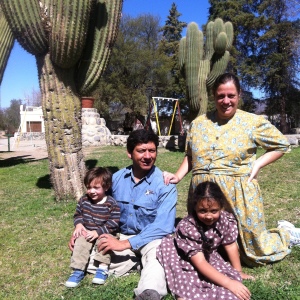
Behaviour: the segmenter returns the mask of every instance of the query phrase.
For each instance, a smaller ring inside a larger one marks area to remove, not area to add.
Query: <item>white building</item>
[[[44,133],[45,131],[44,120],[42,111],[42,107],[26,106],[20,105],[20,127],[19,132],[21,133],[34,132],[40,132]]]

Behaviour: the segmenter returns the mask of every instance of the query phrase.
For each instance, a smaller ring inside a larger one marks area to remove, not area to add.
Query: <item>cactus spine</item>
[[[206,37],[205,44],[203,34],[199,29],[196,23],[192,22],[188,25],[186,37],[181,39],[179,47],[179,64],[186,81],[187,93],[191,108],[194,111],[198,111],[198,115],[207,112],[208,92],[217,77],[225,71],[227,67],[229,59],[229,51],[232,45],[233,37],[233,30],[232,23],[228,22],[225,23],[219,18],[214,21],[210,21],[206,27]]]
[[[110,57],[112,47],[115,41],[120,18],[123,0],[8,0],[0,0],[0,22],[1,27],[0,40],[0,79],[2,80],[3,73],[13,44],[13,40],[17,39],[24,49],[36,57],[39,78],[42,96],[42,102],[51,177],[57,200],[64,199],[70,196],[78,199],[83,194],[84,190],[82,179],[85,173],[84,157],[82,152],[81,129],[81,108],[80,97],[89,95],[97,85]]]

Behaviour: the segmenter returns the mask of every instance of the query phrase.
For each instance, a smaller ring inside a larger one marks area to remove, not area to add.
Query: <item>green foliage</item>
[[[134,18],[124,14],[121,20],[120,27],[116,42],[112,54],[110,62],[106,70],[95,94],[100,101],[106,103],[106,105],[95,104],[100,108],[104,108],[105,111],[100,110],[106,118],[111,118],[112,111],[109,110],[116,107],[115,103],[122,103],[121,107],[134,112],[146,115],[148,107],[148,100],[146,94],[147,87],[152,87],[154,96],[164,96],[164,91],[169,82],[167,74],[170,71],[163,68],[166,60],[165,56],[159,53],[158,46],[161,36],[160,31],[159,18],[149,14],[145,14]],[[122,116],[125,114],[123,110]]]
[[[4,109],[1,110],[0,119],[0,129],[5,130],[10,133],[15,133],[13,132],[17,131],[20,125],[20,105],[22,104],[22,100],[18,100],[14,99],[10,101],[10,105],[8,108]]]
[[[235,37],[233,46],[231,63],[229,65],[229,70],[239,75],[243,89],[249,92],[252,88],[263,92],[268,100],[268,111],[272,111],[273,114],[280,114],[281,123],[280,128],[283,133],[288,132],[288,127],[286,123],[287,112],[291,119],[298,119],[297,110],[289,110],[292,106],[296,108],[292,90],[299,89],[299,42],[299,15],[295,18],[297,10],[297,3],[281,0],[273,1],[269,0],[257,1],[235,0],[224,1],[210,0],[209,19],[222,18],[223,20],[232,22],[235,29]]]
[[[172,5],[164,25],[160,30],[163,32],[162,38],[159,45],[159,51],[165,55],[165,61],[164,68],[168,71],[167,75],[170,79],[168,84],[165,88],[164,92],[164,96],[170,98],[179,98],[183,101],[184,93],[184,81],[182,76],[181,76],[178,59],[179,43],[182,37],[182,33],[183,29],[187,26],[187,23],[180,21],[179,18],[182,15],[178,11],[175,3],[172,3]]]
[[[1,184],[0,191],[0,220],[1,228],[0,237],[1,241],[0,248],[1,253],[0,264],[0,299],[12,300],[17,299],[25,300],[38,299],[110,299],[129,300],[133,298],[133,290],[137,285],[139,274],[135,273],[118,279],[110,278],[104,286],[95,286],[91,283],[93,276],[88,274],[78,288],[72,289],[65,288],[64,283],[70,274],[70,253],[67,246],[73,226],[73,216],[76,204],[73,199],[68,202],[56,202],[49,178],[48,160],[32,161],[23,157],[10,160],[2,158],[0,152],[0,164],[1,168],[0,177]],[[263,195],[268,228],[276,227],[278,219],[285,219],[300,227],[299,216],[300,175],[299,171],[300,165],[299,157],[300,147],[292,149],[291,153],[285,155],[278,161],[262,169],[259,175],[259,180]],[[244,271],[256,277],[256,281],[245,281],[252,294],[252,299],[267,300],[299,299],[299,289],[300,247],[294,247],[291,254],[282,261],[274,264],[252,269],[244,267]],[[114,172],[131,163],[123,147],[94,147],[86,150],[86,164],[90,167],[97,165],[108,167]],[[182,161],[184,153],[177,151],[169,151],[159,147],[157,165],[163,170],[174,172]],[[179,183],[178,191],[177,217],[182,217],[186,215],[186,200],[190,178],[190,174]],[[163,300],[172,299],[170,294]],[[263,150],[259,149],[259,155]]]

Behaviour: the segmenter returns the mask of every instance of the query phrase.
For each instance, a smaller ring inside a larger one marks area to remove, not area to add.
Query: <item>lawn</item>
[[[110,278],[104,286],[95,286],[91,284],[93,276],[88,274],[77,289],[65,289],[64,284],[70,273],[69,265],[70,255],[67,245],[73,226],[73,214],[77,203],[71,202],[57,203],[54,198],[54,194],[49,181],[48,161],[46,159],[32,162],[24,160],[2,160],[0,152],[0,198],[0,220],[1,224],[0,239],[0,299],[98,299],[105,300],[118,299],[122,300],[133,299],[133,290],[138,280],[138,274],[134,273],[121,279]],[[264,168],[259,175],[259,181],[264,197],[265,211],[268,227],[276,227],[278,220],[285,219],[300,227],[300,146],[275,163]],[[255,276],[257,281],[246,283],[252,293],[252,299],[262,300],[267,299],[289,300],[300,299],[300,247],[294,247],[291,254],[281,262],[259,268],[251,269],[244,267],[244,271]],[[91,149],[86,156],[86,163],[89,168],[97,165],[109,167],[113,172],[131,163],[123,147],[106,147]],[[175,171],[181,162],[183,156],[182,152],[159,149],[157,164],[162,170]],[[178,186],[178,194],[177,217],[183,217],[186,213],[186,198],[190,179],[188,175]],[[164,299],[173,299],[170,295]]]

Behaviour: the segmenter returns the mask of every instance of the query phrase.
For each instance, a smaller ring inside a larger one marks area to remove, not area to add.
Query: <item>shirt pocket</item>
[[[154,197],[147,197],[147,199],[146,200],[145,197],[141,203],[136,203],[135,207],[136,211],[138,229],[141,230],[146,226],[151,223],[153,223],[156,217],[157,213],[157,209],[158,203],[154,199]]]

